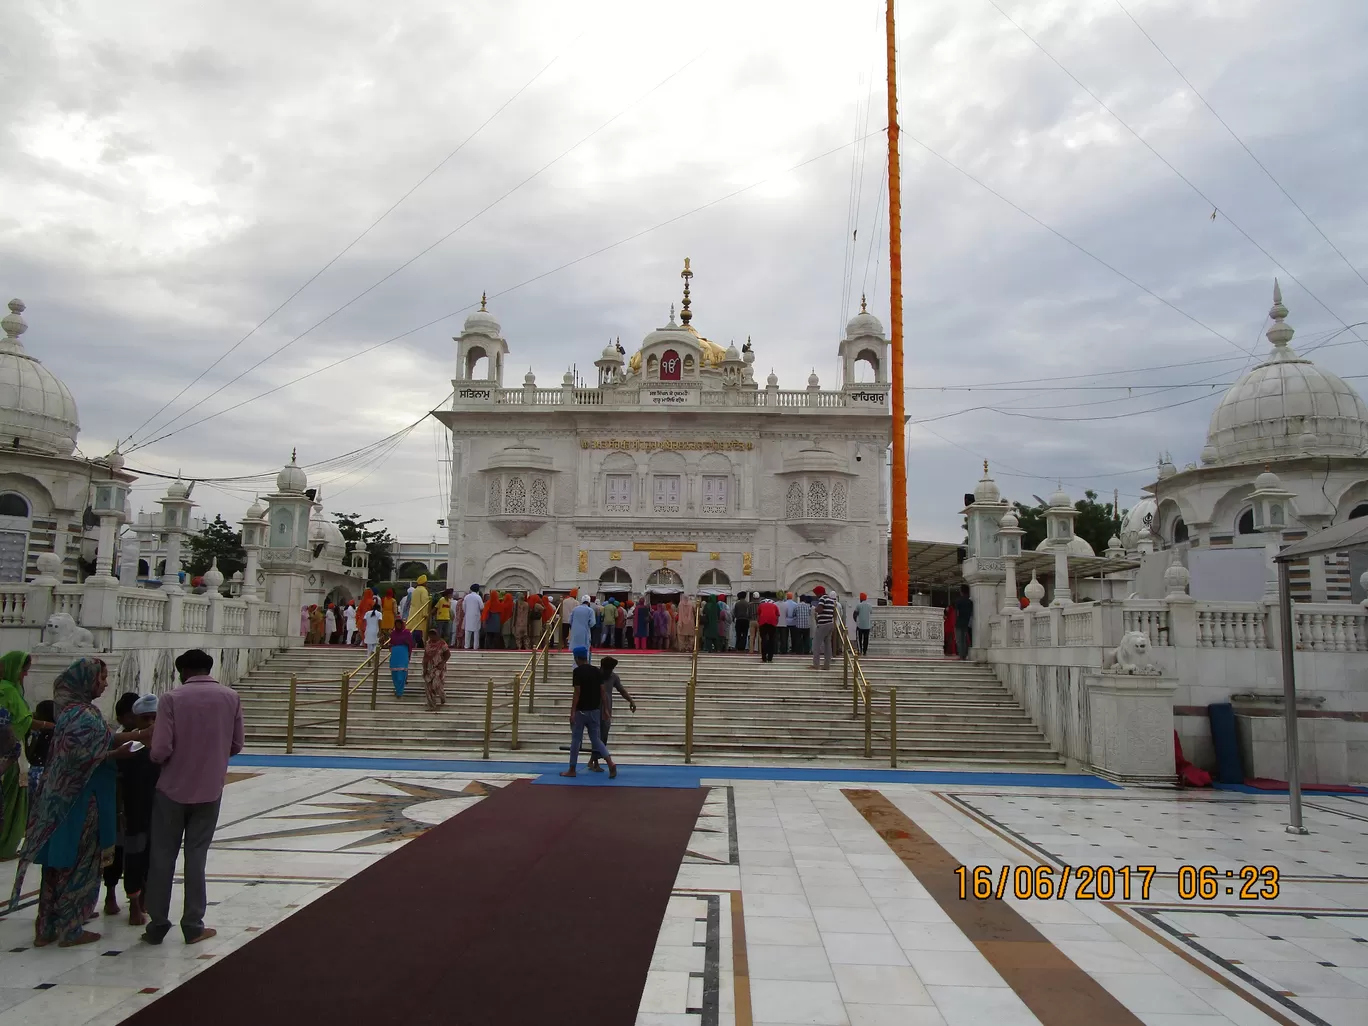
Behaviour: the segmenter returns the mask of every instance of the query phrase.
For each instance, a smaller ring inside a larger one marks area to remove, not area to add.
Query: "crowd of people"
[[[181,685],[163,695],[126,693],[115,702],[115,724],[106,723],[95,702],[109,686],[106,662],[93,656],[75,660],[53,682],[53,699],[29,708],[24,685],[33,663],[27,652],[9,652],[0,661],[0,760],[4,783],[0,823],[0,861],[19,860],[7,911],[12,914],[25,903],[24,882],[30,865],[42,867],[36,898],[34,947],[75,946],[97,942],[101,935],[85,927],[100,914],[101,884],[105,887],[104,915],[121,914],[117,891],[121,882],[132,926],[145,926],[144,942],[160,945],[170,930],[173,873],[183,850],[184,900],[180,926],[186,944],[196,944],[216,935],[203,921],[207,905],[205,864],[215,830],[229,758],[243,748],[244,732],[239,695],[213,678],[213,658],[201,650],[189,650],[174,661]]]

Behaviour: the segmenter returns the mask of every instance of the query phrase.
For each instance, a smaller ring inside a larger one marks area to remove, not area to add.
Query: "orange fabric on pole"
[[[903,352],[903,320],[901,274],[901,232],[899,134],[896,87],[896,46],[894,0],[888,0],[886,16],[889,195],[891,336],[892,448],[891,486],[891,604],[904,607],[908,601],[908,545]]]

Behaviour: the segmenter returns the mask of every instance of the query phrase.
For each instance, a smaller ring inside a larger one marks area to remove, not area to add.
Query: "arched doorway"
[[[485,587],[489,590],[527,594],[540,592],[541,588],[540,584],[536,577],[527,570],[520,568],[510,568],[500,571],[493,575]]]
[[[820,585],[828,593],[838,597],[841,593],[841,589],[834,579],[821,573],[810,573],[799,576],[788,589],[797,597],[814,594],[815,588]]]
[[[715,568],[707,571],[699,578],[698,593],[702,595],[715,594],[731,594],[731,584],[729,576],[720,569]]]
[[[600,576],[598,586],[598,592],[600,596],[611,596],[625,599],[630,595],[632,582],[630,574],[621,567],[615,566],[607,569]]]
[[[655,571],[647,578],[645,591],[652,602],[677,602],[683,592],[684,586],[683,580],[679,573],[668,567],[664,567]]]

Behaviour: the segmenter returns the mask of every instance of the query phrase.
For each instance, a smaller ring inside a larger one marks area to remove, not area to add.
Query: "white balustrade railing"
[[[1024,618],[1012,617],[1009,621],[1009,645],[1012,647],[1023,647],[1025,643],[1026,627]]]
[[[23,587],[6,587],[0,589],[0,624],[23,624],[25,620],[25,615],[27,592]]]
[[[732,387],[723,389],[705,389],[700,394],[700,405],[712,407],[845,408],[878,410],[879,406],[866,402],[850,402],[845,391],[807,390],[776,390]],[[561,406],[569,404],[585,406],[637,407],[640,403],[640,388],[551,388],[493,388],[493,404],[504,406]],[[467,402],[458,401],[458,407],[487,405],[489,399],[483,397]],[[660,382],[648,382],[652,388]]]
[[[221,607],[220,633],[238,636],[246,633],[247,617],[247,609],[245,604],[238,604],[224,603]]]
[[[1062,644],[1067,647],[1089,646],[1095,644],[1094,623],[1094,611],[1089,608],[1065,608],[1062,614]]]
[[[1143,604],[1127,603],[1123,610],[1123,629],[1126,633],[1137,632],[1145,635],[1151,646],[1167,646],[1171,644],[1171,629],[1168,608],[1164,602],[1154,602]]]
[[[1033,647],[1048,647],[1052,645],[1050,616],[1048,614],[1032,616],[1032,628],[1031,635]]]
[[[261,607],[258,614],[258,633],[266,635],[275,635],[279,633],[280,619],[280,611],[275,608]]]
[[[208,620],[209,604],[207,599],[186,597],[182,607],[182,630],[188,632],[204,632],[208,630]]]
[[[1336,604],[1318,604],[1314,606],[1294,606],[1294,627],[1297,649],[1305,651],[1332,652],[1368,652],[1368,611],[1361,607]]]
[[[83,589],[80,585],[59,585],[54,590],[52,612],[68,614],[79,623],[81,618],[81,608]]]
[[[153,591],[122,590],[117,598],[116,628],[124,630],[153,631],[163,630],[165,626],[167,596]]]
[[[1257,603],[1198,603],[1196,609],[1196,630],[1197,648],[1263,648],[1267,646],[1266,617],[1265,607]]]
[[[989,648],[997,648],[1002,646],[1002,620],[995,618],[989,621]]]

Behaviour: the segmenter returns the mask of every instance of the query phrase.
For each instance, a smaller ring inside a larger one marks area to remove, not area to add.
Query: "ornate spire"
[[[989,474],[989,461],[985,459],[983,462],[983,469],[984,477],[987,478]]]
[[[487,312],[487,292],[482,291],[480,306],[480,310],[483,312]]]
[[[861,313],[867,312],[866,296],[862,292],[861,301]]]
[[[15,298],[8,302],[9,314],[0,319],[0,324],[3,328],[6,342],[17,344],[21,335],[26,331],[28,326],[23,318],[22,314],[26,307],[22,300]]]
[[[1273,296],[1273,304],[1269,311],[1269,316],[1274,322],[1265,335],[1275,348],[1275,352],[1285,349],[1295,334],[1294,328],[1284,322],[1288,314],[1288,309],[1283,303],[1280,284],[1275,277]]]
[[[291,465],[295,464],[297,459],[297,447],[292,448],[291,459]]]
[[[690,266],[690,259],[685,256],[683,269],[680,276],[684,280],[683,295],[680,317],[681,324],[687,327],[690,323],[692,315],[690,308],[690,280],[693,276]]]

